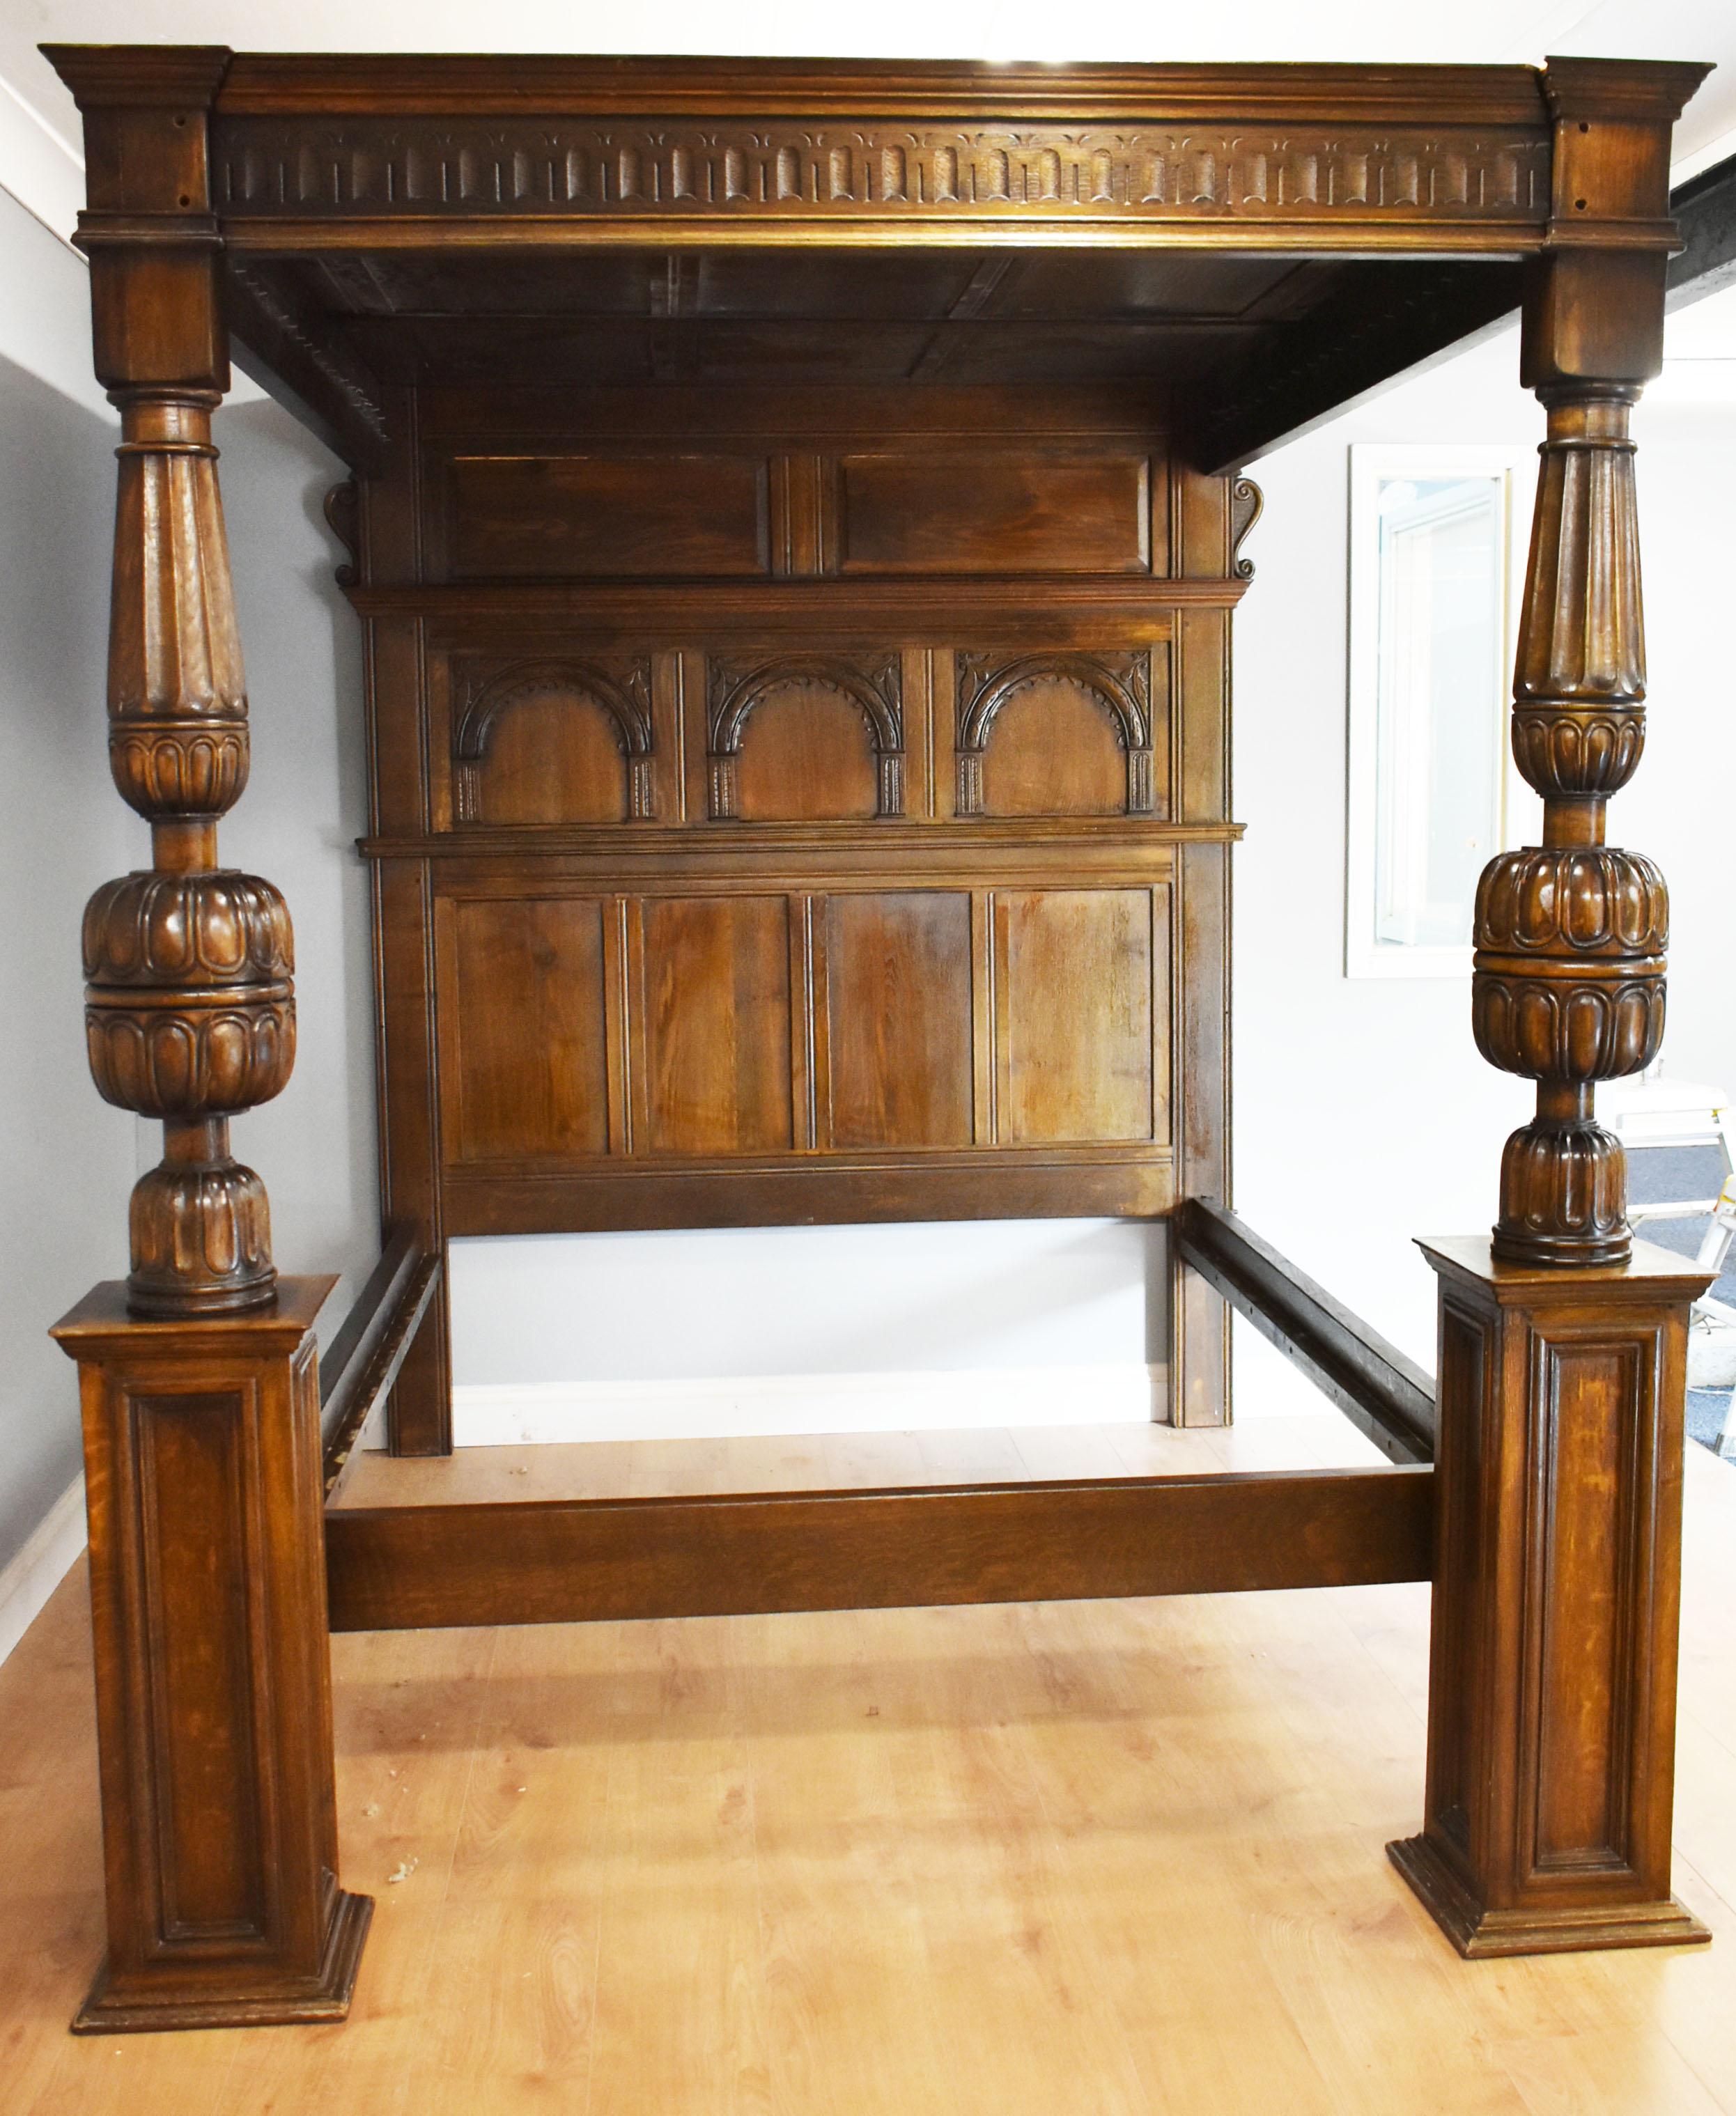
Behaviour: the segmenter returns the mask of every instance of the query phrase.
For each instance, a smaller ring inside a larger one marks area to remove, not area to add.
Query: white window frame
[[[1380,650],[1379,488],[1384,480],[1495,476],[1502,480],[1504,552],[1500,678],[1493,687],[1490,709],[1497,718],[1498,797],[1497,850],[1509,847],[1531,823],[1539,805],[1512,762],[1506,724],[1526,541],[1517,524],[1526,524],[1536,458],[1520,448],[1494,445],[1372,444],[1349,447],[1349,562],[1348,697],[1344,975],[1348,978],[1468,978],[1472,967],[1471,945],[1403,945],[1378,940],[1376,842],[1379,792],[1377,745]]]

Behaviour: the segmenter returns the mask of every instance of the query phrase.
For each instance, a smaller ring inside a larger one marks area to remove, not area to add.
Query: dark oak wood
[[[1672,308],[1685,297],[1702,298],[1736,282],[1736,154],[1702,172],[1672,194],[1671,209],[1678,222],[1683,248],[1669,262],[1666,280]]]
[[[1412,1469],[1247,1474],[878,1491],[339,1509],[326,1517],[331,1623],[338,1631],[1230,1591],[1361,1584],[1429,1576],[1432,1473]]]
[[[165,1161],[135,1193],[132,1309],[109,1291],[62,1333],[85,1369],[110,1882],[111,1971],[84,2025],[329,2017],[346,1999],[366,1911],[336,1889],[316,1562],[319,1429],[303,1282],[275,1281],[261,1183],[229,1155],[228,1120],[282,1088],[294,1048],[288,913],[268,884],[217,867],[215,828],[246,779],[246,706],[210,432],[234,329],[251,364],[354,468],[327,508],[365,637],[382,1194],[395,1243],[334,1351],[333,1467],[382,1390],[397,1452],[451,1447],[445,1241],[453,1233],[1171,1210],[1168,1410],[1183,1424],[1227,1418],[1232,1300],[1401,1456],[1429,1451],[1424,1379],[1206,1198],[1230,1201],[1231,616],[1252,572],[1248,456],[1525,298],[1524,375],[1549,416],[1516,684],[1515,752],[1545,802],[1541,844],[1493,862],[1478,900],[1475,1023],[1485,1056],[1539,1083],[1538,1116],[1508,1146],[1495,1263],[1449,1258],[1430,1818],[1405,1867],[1461,1944],[1513,1948],[1692,1937],[1667,1897],[1669,1621],[1685,1276],[1611,1271],[1628,1251],[1619,1149],[1594,1121],[1593,1083],[1646,1063],[1661,1033],[1665,890],[1649,861],[1605,844],[1605,807],[1638,759],[1644,689],[1628,408],[1659,358],[1669,221],[1669,128],[1703,68],[1568,58],[1531,68],[1054,67],[523,57],[236,56],[220,48],[51,48],[85,114],[96,371],[123,416],[109,683],[113,775],[153,830],[153,868],[99,890],[85,918],[91,1065],[104,1095],[165,1121]],[[332,1515],[329,1576],[338,1622],[450,1622],[1301,1585],[1425,1576],[1431,1475],[1419,1468],[1367,1474]],[[1697,193],[1692,239],[1722,255]]]
[[[320,1531],[323,1508],[314,1318],[334,1280],[282,1280],[271,1311],[204,1320],[140,1321],[130,1317],[122,1286],[103,1284],[54,1327],[55,1338],[79,1365],[82,1399],[108,1939],[108,1959],[73,2026],[78,2033],[339,2020],[347,2013],[372,1902],[338,1888],[329,1658]]]
[[[1204,1200],[1188,1198],[1177,1205],[1172,1223],[1179,1258],[1246,1316],[1393,1461],[1416,1463],[1434,1460],[1437,1424],[1434,1386],[1429,1376],[1231,1213]]]
[[[320,1369],[323,1489],[328,1503],[341,1488],[363,1429],[384,1403],[415,1340],[443,1273],[443,1260],[421,1249],[411,1229],[398,1230],[332,1341]]]
[[[1421,1835],[1389,1847],[1394,1861],[1462,1954],[1477,1956],[1706,1941],[1710,1934],[1670,1894],[1670,1873],[1685,1347],[1688,1308],[1710,1277],[1666,1252],[1642,1246],[1624,1266],[1573,1272],[1503,1263],[1485,1240],[1423,1244],[1441,1281],[1439,1485],[1425,1822]]]

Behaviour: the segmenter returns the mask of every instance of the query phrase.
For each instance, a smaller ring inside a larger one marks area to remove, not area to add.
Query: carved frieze
[[[1015,655],[967,651],[955,656],[957,775],[956,811],[960,816],[980,815],[983,807],[983,766],[996,717],[1009,697],[1034,684],[1055,681],[1075,688],[1107,712],[1126,761],[1126,813],[1149,814],[1153,807],[1152,748],[1149,656],[1144,651],[1089,656],[1071,653]]]
[[[1042,219],[1374,222],[1398,220],[1542,224],[1550,209],[1550,145],[1533,128],[1484,127],[1024,125],[984,127],[841,122],[823,130],[787,119],[729,117],[714,122],[356,115],[338,122],[232,115],[215,125],[214,186],[225,218],[421,217],[485,214],[675,218],[688,215],[894,220],[988,216]]]
[[[893,818],[904,813],[905,738],[901,688],[901,656],[894,651],[874,657],[800,654],[753,660],[711,656],[707,662],[707,811],[713,820],[731,820],[738,815],[737,765],[750,715],[768,694],[794,687],[808,687],[846,698],[859,711],[866,724],[877,766],[877,814]]]
[[[642,656],[551,657],[519,661],[471,676],[454,730],[454,798],[457,821],[469,824],[481,819],[481,774],[498,721],[515,705],[534,697],[561,697],[593,702],[606,715],[627,770],[627,814],[631,820],[646,820],[656,814],[651,658]]]

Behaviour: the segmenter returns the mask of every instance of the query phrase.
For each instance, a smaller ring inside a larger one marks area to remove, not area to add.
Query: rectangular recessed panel
[[[454,992],[442,993],[442,1005],[452,1009],[449,1049],[456,1067],[455,1095],[456,1158],[592,1156],[606,1152],[608,1133],[601,909],[594,899],[463,900],[453,906]]]
[[[1544,1348],[1545,1490],[1536,1594],[1540,1756],[1535,1862],[1541,1870],[1623,1865],[1628,1857],[1630,1730],[1622,1723],[1620,1700],[1629,1695],[1634,1624],[1629,1516],[1638,1502],[1633,1435],[1650,1415],[1639,1350],[1631,1344],[1550,1344]],[[1554,1610],[1572,1608],[1570,1625],[1553,1621]]]
[[[789,1152],[794,1145],[787,900],[779,896],[652,899],[642,906],[642,990],[646,1114],[651,1149],[662,1154]]]
[[[1080,454],[941,450],[919,453],[845,455],[840,461],[841,569],[846,574],[909,571],[1011,573],[1139,573],[1149,570],[1149,478],[1146,457],[1131,454]]]
[[[136,1763],[154,1778],[164,1842],[161,1865],[160,1935],[169,1942],[265,1934],[269,1911],[266,1879],[260,1866],[259,1766],[252,1740],[255,1717],[252,1617],[244,1591],[223,1591],[220,1583],[249,1581],[261,1558],[251,1546],[245,1506],[247,1400],[240,1392],[138,1396],[132,1404],[140,1456],[136,1523],[145,1609],[145,1663],[154,1672],[145,1753]]]
[[[965,1146],[972,1137],[972,994],[970,900],[964,892],[913,891],[833,896],[826,900],[824,927],[831,1143],[840,1148]]]
[[[1154,1135],[1153,965],[1153,891],[1136,889],[997,892],[994,900],[999,1136],[1002,1143],[1150,1140]]]
[[[757,454],[597,454],[591,455],[458,457],[450,464],[450,570],[458,576],[541,577],[649,576],[689,578],[757,576],[768,570],[767,460]]]

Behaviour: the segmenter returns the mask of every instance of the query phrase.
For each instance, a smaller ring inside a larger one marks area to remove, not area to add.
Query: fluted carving
[[[124,799],[152,824],[154,867],[103,886],[89,902],[84,920],[87,1049],[97,1089],[108,1102],[164,1122],[165,1160],[137,1184],[131,1200],[129,1304],[136,1313],[168,1318],[249,1309],[274,1299],[267,1199],[259,1177],[230,1157],[227,1119],[278,1094],[290,1077],[295,1048],[292,931],[283,898],[265,881],[215,866],[215,824],[246,787],[248,766],[247,707],[210,425],[213,392],[123,392],[108,676],[111,771]]]
[[[1483,873],[1476,904],[1472,1012],[1476,1045],[1489,1063],[1538,1081],[1538,1115],[1506,1144],[1494,1251],[1510,1260],[1584,1266],[1623,1262],[1630,1252],[1622,1148],[1594,1119],[1594,1083],[1642,1070],[1657,1053],[1664,1028],[1669,896],[1660,872],[1648,858],[1603,844],[1606,800],[1631,779],[1644,745],[1645,665],[1632,444],[1627,427],[1637,386],[1585,381],[1544,389],[1550,430],[1543,448],[1516,666],[1513,741],[1516,761],[1545,802],[1543,845],[1499,856]]]

